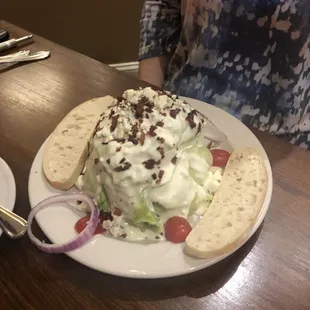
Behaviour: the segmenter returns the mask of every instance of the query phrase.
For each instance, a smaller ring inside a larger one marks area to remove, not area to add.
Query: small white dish
[[[16,193],[16,189],[15,180],[12,172],[10,168],[6,162],[1,158],[0,159],[0,205],[7,209],[11,211],[13,211],[15,205]],[[0,229],[0,236],[1,236],[3,232],[1,228]]]
[[[183,253],[184,244],[174,244],[168,241],[149,245],[125,242],[100,235],[96,235],[85,245],[79,249],[66,254],[75,260],[98,271],[120,276],[134,278],[160,278],[176,276],[193,272],[210,266],[220,261],[237,250],[240,246],[227,253],[214,259],[194,259]],[[268,173],[268,187],[264,204],[253,228],[248,234],[244,244],[254,234],[264,219],[270,203],[273,183],[270,163],[263,147],[253,133],[242,123],[234,117],[220,109],[200,101],[184,98],[195,108],[205,115],[228,136],[228,141],[219,146],[230,151],[235,148],[248,147],[254,147],[262,154]],[[61,243],[67,241],[76,236],[74,225],[81,216],[63,203],[42,211],[36,216],[36,220],[47,237],[54,243]],[[45,142],[41,147],[34,160],[29,177],[29,200],[32,208],[41,201],[56,194],[63,193],[51,187],[46,180],[42,172],[42,161]]]

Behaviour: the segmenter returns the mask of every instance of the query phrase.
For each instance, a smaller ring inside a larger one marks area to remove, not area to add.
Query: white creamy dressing
[[[163,225],[171,216],[181,216],[187,218],[193,224],[206,210],[215,192],[220,184],[223,172],[221,168],[214,169],[202,154],[197,152],[192,146],[204,147],[204,140],[200,132],[203,126],[204,121],[199,114],[195,114],[189,104],[168,93],[159,93],[149,88],[136,90],[127,90],[123,95],[123,100],[112,106],[103,114],[95,135],[91,143],[91,153],[84,170],[84,174],[79,177],[77,185],[80,189],[86,189],[98,200],[103,187],[112,206],[121,210],[123,215],[119,217],[114,217],[113,221],[105,221],[103,225],[113,237],[120,237],[130,241],[139,241],[148,240],[159,241],[164,239],[163,232]],[[136,216],[145,207],[159,222],[157,231],[151,228],[142,229],[132,224],[136,221]],[[161,208],[155,208],[159,203]],[[191,177],[194,172],[195,179]]]
[[[113,220],[108,220],[103,222],[103,226],[109,233],[112,237],[117,238],[124,239],[130,242],[142,242],[157,241],[161,241],[165,240],[164,234],[163,230],[157,232],[151,229],[146,229],[142,231],[141,229],[133,225],[129,224],[123,216],[113,216]]]

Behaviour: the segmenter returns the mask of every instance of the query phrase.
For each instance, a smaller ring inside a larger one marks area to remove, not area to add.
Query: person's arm
[[[139,78],[149,83],[159,87],[162,87],[164,81],[165,75],[166,70],[168,65],[168,57],[166,56],[161,56],[157,57],[153,57],[144,59],[139,62]]]
[[[181,30],[181,25],[180,0],[159,0],[155,1],[145,1],[142,13],[140,38],[139,59],[139,78],[159,87],[162,87],[167,70],[169,60],[176,48]]]

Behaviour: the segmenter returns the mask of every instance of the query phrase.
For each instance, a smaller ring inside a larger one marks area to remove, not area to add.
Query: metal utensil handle
[[[30,52],[31,51],[23,50],[25,51],[16,52],[18,53],[11,54],[4,56],[0,56],[0,62],[4,60],[11,59],[14,57],[15,59],[15,57],[28,56]]]
[[[12,46],[13,48],[16,44],[16,40],[14,39],[10,39],[10,40],[0,43],[0,52],[3,51],[4,51],[11,48]]]
[[[30,55],[11,55],[11,57],[8,56],[0,57],[0,63],[10,63],[19,62],[30,61],[39,60],[47,58],[50,54],[50,52],[48,51],[43,51]]]
[[[0,226],[9,237],[15,239],[20,237],[24,235],[27,229],[27,221],[21,217],[14,213],[0,206]]]

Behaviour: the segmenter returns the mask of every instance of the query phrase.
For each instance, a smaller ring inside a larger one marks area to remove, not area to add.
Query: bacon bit
[[[148,118],[149,120],[149,114],[147,112],[145,116],[147,120]]]
[[[96,124],[95,128],[96,128],[94,132],[93,133],[92,137],[94,137],[98,131],[102,130],[104,128],[99,127],[99,125],[101,121],[101,120],[100,118]]]
[[[150,108],[154,108],[155,105],[153,101],[148,100],[145,104],[146,106]]]
[[[141,145],[144,145],[145,139],[145,133],[142,131],[140,135],[140,139],[139,140]]]
[[[147,104],[149,100],[147,97],[143,96],[139,99],[139,103],[138,101],[139,104],[147,105]]]
[[[181,110],[182,109],[177,108],[176,109],[170,110],[170,116],[175,119],[177,115]]]
[[[157,162],[153,159],[149,159],[149,160],[143,162],[144,165],[146,169],[153,169],[156,163]]]
[[[138,125],[139,124],[135,123],[132,128],[132,136],[135,138],[137,135],[138,129]]]
[[[139,100],[139,104],[140,102],[144,104],[142,105],[148,106],[146,107],[153,108],[154,106],[154,102],[152,101],[148,98],[144,96],[142,96]]]
[[[156,180],[157,177],[155,173],[153,173],[152,176],[153,180]]]
[[[198,129],[197,130],[197,134],[199,134],[201,132],[202,126],[201,122],[199,122]]]
[[[196,111],[194,110],[190,112],[189,112],[186,118],[186,122],[187,120],[191,128],[192,129],[196,127],[196,123],[194,121],[194,115],[196,115]]]
[[[174,165],[175,165],[177,161],[177,157],[175,156],[174,156],[171,161]]]
[[[138,144],[138,140],[134,137],[131,135],[128,137],[128,141],[132,142],[135,146],[136,145]]]
[[[164,148],[159,146],[159,148],[158,146],[156,150],[160,153],[162,159],[165,157],[164,152]]]
[[[148,133],[149,135],[153,137],[157,135],[155,131],[156,131],[157,127],[157,126],[152,125],[151,124],[150,129]]]
[[[131,136],[129,136],[128,141],[132,142],[135,146],[136,145],[138,144],[138,140],[135,138]]]
[[[120,172],[128,170],[132,165],[131,163],[127,162],[122,166],[119,166],[115,168],[114,169],[115,172]]]
[[[154,112],[153,111],[153,109],[149,107],[148,106],[145,110],[145,112],[150,113]]]
[[[126,159],[124,158],[122,158],[119,163],[121,164],[125,162]]]
[[[163,137],[157,137],[157,138],[156,141],[157,139],[160,143],[164,144],[165,140]]]
[[[99,158],[95,158],[94,161],[94,163],[95,165],[99,163]]]
[[[121,146],[120,146],[116,148],[116,152],[122,151],[121,150]]]
[[[159,113],[164,116],[167,116],[167,113],[163,112]]]
[[[119,115],[115,115],[117,116],[112,116],[112,123],[110,127],[110,131],[113,132],[115,129],[117,125],[118,121]]]
[[[109,115],[109,119],[111,119],[111,117],[115,114],[114,110],[111,110]]]
[[[156,124],[156,126],[163,127],[164,126],[164,122],[162,121],[158,121]]]
[[[141,118],[143,115],[144,107],[144,103],[140,101],[137,103],[138,104],[134,106],[135,112],[136,119],[137,118]]]
[[[106,160],[107,164],[110,164],[110,159],[108,159]]]
[[[156,180],[156,184],[159,184],[161,181],[164,174],[164,170],[160,170],[158,175],[158,179]]]

